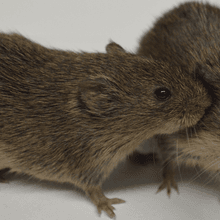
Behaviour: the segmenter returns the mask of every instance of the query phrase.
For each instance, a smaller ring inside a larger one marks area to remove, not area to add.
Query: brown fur
[[[215,173],[214,177],[219,177],[220,171],[219,167],[220,163],[220,87],[220,9],[207,3],[190,2],[182,4],[166,13],[155,23],[153,28],[142,37],[137,53],[140,55],[167,62],[173,65],[180,66],[186,70],[187,75],[193,75],[206,87],[208,92],[212,98],[212,104],[203,117],[194,127],[188,130],[179,132],[169,136],[157,136],[163,156],[165,161],[171,160],[175,163],[169,162],[170,166],[182,163],[192,166],[198,165],[212,174]]]
[[[125,54],[126,51],[121,46],[116,43],[112,41],[106,46],[106,49],[107,53],[113,53],[124,52]]]
[[[112,43],[108,47],[109,54],[97,53],[77,53],[46,48],[27,39],[17,34],[2,34],[0,36],[0,112],[1,116],[0,125],[0,169],[10,168],[12,172],[22,172],[41,179],[62,182],[69,182],[83,189],[97,207],[99,211],[104,210],[111,217],[115,216],[111,204],[123,202],[119,199],[107,199],[102,192],[101,185],[118,163],[135,150],[142,141],[156,134],[172,133],[193,125],[204,115],[206,108],[210,106],[211,100],[206,90],[200,82],[196,82],[189,74],[187,78],[180,68],[174,68],[164,63],[151,60],[127,53]],[[171,98],[161,101],[155,96],[155,89],[167,87],[171,92]]]

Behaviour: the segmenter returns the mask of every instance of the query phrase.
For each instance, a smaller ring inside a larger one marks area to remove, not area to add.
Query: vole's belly
[[[10,151],[9,149],[15,149],[15,147],[0,141],[0,170],[7,168],[9,168],[11,172],[22,173],[44,180],[60,182],[66,182],[71,183],[85,190],[88,184],[95,186],[101,184],[109,175],[113,169],[117,166],[118,162],[124,159],[126,155],[124,151],[126,148],[123,150],[119,150],[113,155],[108,155],[108,158],[103,157],[89,159],[87,164],[83,164],[76,168],[77,167],[73,165],[71,168],[71,161],[67,159],[60,164],[55,159],[59,158],[59,154],[54,160],[54,164],[52,160],[41,163],[41,157],[38,150],[36,150],[36,155],[31,154],[31,160],[24,155],[22,158],[22,149],[16,149],[19,152],[15,152],[15,150]],[[88,157],[85,151],[83,157]],[[42,153],[42,159],[44,155],[45,156],[43,151]],[[29,149],[31,151],[31,145]],[[130,148],[130,145],[127,147]]]
[[[25,156],[23,159],[17,157],[16,154],[5,152],[5,149],[13,148],[10,146],[1,141],[0,142],[0,170],[7,168],[9,168],[10,172],[23,173],[34,177],[43,180],[61,182],[66,182],[71,183],[83,189],[87,188],[86,187],[86,181],[84,185],[83,183],[79,181],[79,178],[73,178],[74,176],[74,170],[72,171],[72,175],[70,175],[69,171],[66,170],[65,167],[60,167],[60,170],[57,166],[57,173],[56,170],[56,165],[54,171],[52,171],[46,167],[44,167],[40,164],[36,162],[34,166],[28,166],[28,164],[25,160]],[[77,175],[79,172],[76,171]]]

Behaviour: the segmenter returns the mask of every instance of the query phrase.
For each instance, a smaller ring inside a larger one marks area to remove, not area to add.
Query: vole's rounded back
[[[165,134],[174,132],[196,124],[210,105],[211,101],[204,86],[190,75],[185,76],[184,71],[177,67],[173,67],[165,63],[143,58],[126,52],[122,49],[113,49],[114,44],[107,46],[108,53],[77,53],[45,48],[17,34],[2,34],[0,36],[0,112],[1,116],[0,125],[0,169],[10,168],[12,171],[23,172],[41,179],[72,183],[83,189],[97,206],[99,211],[105,210],[111,217],[115,216],[111,204],[122,202],[122,200],[116,199],[111,200],[106,198],[101,191],[101,185],[112,170],[120,161],[133,151],[144,139],[149,138],[156,134]]]
[[[191,165],[198,164],[205,169],[212,171],[219,177],[220,137],[220,66],[220,9],[207,3],[191,2],[182,4],[170,11],[166,13],[156,21],[153,28],[142,37],[137,53],[140,55],[167,62],[176,66],[180,66],[186,70],[187,75],[194,75],[197,79],[197,81],[201,81],[212,98],[212,104],[203,117],[194,127],[188,130],[188,132],[182,131],[172,135],[165,139],[161,140],[161,147],[166,158],[175,158],[177,146],[178,148],[179,157],[175,160]]]
[[[178,65],[184,66],[191,68],[190,71],[194,70],[192,68],[196,62],[202,63],[213,64],[218,61],[218,56],[220,48],[219,30],[220,28],[220,9],[207,3],[189,2],[180,5],[166,13],[156,21],[153,27],[141,38],[139,47],[137,51],[138,54],[169,62]]]

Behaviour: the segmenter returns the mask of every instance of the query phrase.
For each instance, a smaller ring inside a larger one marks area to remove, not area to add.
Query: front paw
[[[156,193],[160,192],[161,191],[166,188],[167,188],[167,194],[170,198],[171,191],[171,187],[173,187],[177,192],[179,194],[178,186],[173,176],[169,176],[165,178],[164,178],[162,183],[159,187]]]
[[[100,215],[102,211],[105,211],[110,218],[116,217],[115,216],[115,214],[113,210],[116,209],[111,205],[114,204],[118,204],[123,203],[126,201],[117,198],[109,199],[105,197],[105,199],[104,200],[100,200],[97,205],[98,212]]]
[[[90,197],[91,201],[95,204],[98,210],[98,212],[100,215],[102,211],[105,211],[110,218],[116,217],[115,216],[115,214],[113,210],[116,209],[111,205],[114,204],[118,204],[123,203],[126,201],[117,198],[109,199],[104,195],[101,188],[99,187],[93,187],[91,188],[86,190],[86,194]]]

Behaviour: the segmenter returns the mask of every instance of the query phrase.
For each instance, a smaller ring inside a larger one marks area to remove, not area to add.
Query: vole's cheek
[[[179,123],[175,121],[170,121],[172,122],[164,123],[163,127],[162,125],[161,134],[171,134],[178,131],[179,129],[180,131],[180,123]]]

